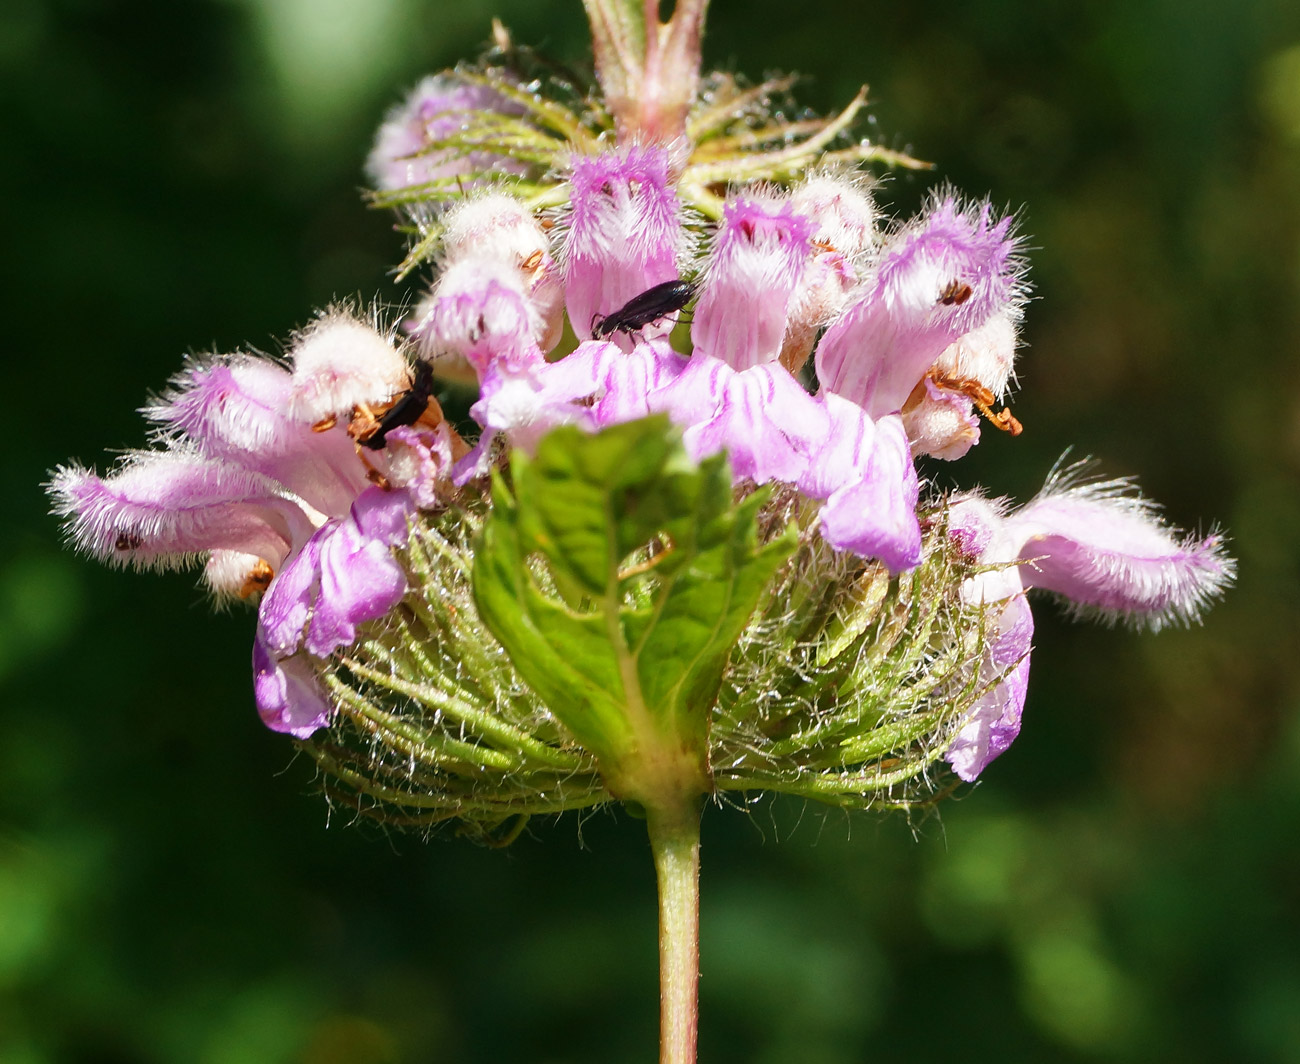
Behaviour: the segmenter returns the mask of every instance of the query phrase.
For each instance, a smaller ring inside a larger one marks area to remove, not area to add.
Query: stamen
[[[269,587],[274,576],[274,571],[271,565],[264,559],[259,558],[247,575],[238,593],[240,599],[247,599],[253,595],[265,592]]]
[[[960,305],[966,302],[973,293],[972,287],[957,279],[952,279],[940,293],[939,302],[945,306]]]
[[[1006,406],[1000,411],[993,411],[991,407],[996,398],[991,391],[977,380],[952,376],[936,370],[932,370],[926,375],[938,387],[965,395],[994,427],[1014,437],[1022,434],[1023,426]]]

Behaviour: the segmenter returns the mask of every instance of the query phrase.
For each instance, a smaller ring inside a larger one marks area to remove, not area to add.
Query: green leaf
[[[474,593],[481,618],[506,649],[518,671],[580,743],[596,755],[608,780],[626,795],[654,801],[656,787],[691,778],[691,786],[707,782],[708,721],[729,656],[763,592],[796,543],[793,526],[765,545],[759,542],[756,517],[767,493],[758,490],[736,504],[729,469],[722,455],[692,464],[665,418],[653,418],[587,434],[569,426],[555,430],[540,443],[535,459],[516,451],[511,460],[512,490],[499,475],[493,485],[493,508],[475,552]]]

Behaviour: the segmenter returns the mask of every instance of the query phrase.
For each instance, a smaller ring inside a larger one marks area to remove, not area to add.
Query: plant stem
[[[700,806],[697,800],[684,800],[677,808],[647,809],[647,825],[657,873],[660,919],[661,1048],[659,1064],[696,1064],[698,996]]]

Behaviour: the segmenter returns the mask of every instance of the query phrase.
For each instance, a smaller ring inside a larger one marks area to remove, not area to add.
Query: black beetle
[[[682,279],[675,279],[654,286],[629,300],[625,305],[607,315],[594,317],[592,325],[592,336],[598,340],[620,331],[631,334],[651,323],[683,308],[696,293],[696,284]]]
[[[430,363],[419,359],[415,365],[411,387],[399,397],[379,419],[378,425],[372,433],[357,441],[360,446],[373,450],[378,450],[385,446],[385,438],[388,432],[400,426],[414,424],[424,413],[432,396],[434,380]]]

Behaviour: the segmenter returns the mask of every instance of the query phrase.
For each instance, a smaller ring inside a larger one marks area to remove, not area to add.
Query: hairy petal
[[[1151,504],[1132,494],[1124,481],[1061,488],[1051,485],[1037,498],[1007,520],[1008,533],[1021,544],[1018,554],[1024,585],[1052,590],[1079,606],[1113,617],[1126,617],[1156,630],[1169,622],[1190,622],[1234,580],[1235,564],[1226,554],[1222,536],[1193,537],[1173,531],[1155,516]]]
[[[1018,308],[1012,308],[994,314],[977,328],[959,337],[942,352],[933,367],[948,376],[978,381],[999,399],[1004,397],[1012,377],[1017,340],[1016,320],[1018,316]]]
[[[543,351],[550,351],[558,343],[563,331],[564,294],[561,273],[551,254],[549,240],[538,219],[517,199],[504,193],[491,192],[468,199],[449,209],[445,217],[442,250],[442,269],[469,259],[493,263],[507,271],[517,271],[521,290],[530,307],[530,318],[536,342]]]
[[[677,164],[666,148],[634,145],[597,155],[575,158],[571,180],[572,204],[563,254],[567,306],[572,326],[579,339],[590,339],[594,318],[610,314],[647,289],[679,277],[679,261],[686,239],[682,226],[681,209],[675,190]],[[672,326],[659,325],[661,332]]]
[[[244,598],[259,589],[255,582],[261,572],[269,572],[269,568],[264,560],[257,556],[237,551],[217,549],[211,552],[204,565],[203,580],[217,599],[227,601]]]
[[[858,299],[828,331],[816,349],[816,366],[823,388],[851,398],[875,417],[900,410],[915,386],[952,342],[982,325],[991,315],[1012,310],[1023,296],[1009,217],[995,223],[988,205],[965,211],[950,197],[939,201],[921,221],[904,230],[890,242]]]
[[[769,196],[746,195],[726,202],[691,331],[696,353],[712,356],[741,371],[778,359],[781,352],[795,295],[811,255],[811,221],[795,211],[789,201]]]
[[[420,339],[428,356],[452,352],[468,359],[482,382],[489,371],[503,368],[515,370],[545,362],[535,337],[545,329],[535,305],[531,302],[517,268],[476,255],[449,264],[436,288],[418,311],[413,333]]]
[[[821,173],[793,188],[790,201],[798,212],[808,217],[812,226],[812,258],[803,272],[791,304],[780,360],[791,373],[798,373],[811,353],[819,329],[832,321],[843,309],[859,280],[875,244],[876,209],[870,198],[853,178]]]
[[[76,547],[110,564],[131,564],[138,568],[167,567],[189,562],[195,555],[218,549],[234,550],[264,558],[274,566],[313,532],[314,522],[303,505],[283,496],[278,485],[266,477],[226,462],[179,450],[137,453],[107,479],[76,466],[58,469],[50,485],[55,512],[66,519],[65,530]]]
[[[430,148],[434,143],[450,138],[462,130],[469,111],[494,111],[504,114],[522,114],[522,106],[505,98],[491,88],[464,82],[452,72],[424,78],[401,104],[391,110],[378,131],[375,144],[366,163],[366,173],[379,190],[393,190],[490,168],[507,172],[524,173],[526,165],[495,153],[472,153],[468,156]]]
[[[922,381],[918,391],[903,408],[902,419],[914,455],[926,454],[944,460],[955,460],[964,456],[980,439],[980,426],[970,398],[966,395],[936,386],[932,379],[927,377]]]
[[[357,405],[382,403],[410,386],[410,374],[407,361],[391,343],[375,329],[346,314],[333,313],[322,318],[298,336],[290,351],[293,367],[289,411],[291,416],[309,425],[334,417],[347,419]]]
[[[174,379],[170,390],[143,411],[170,436],[183,435],[203,454],[223,459],[272,478],[325,514],[344,514],[354,497],[367,486],[351,442],[343,432],[313,432],[309,424],[289,417],[294,385],[289,371],[269,360],[251,356],[236,356],[193,364]]]

